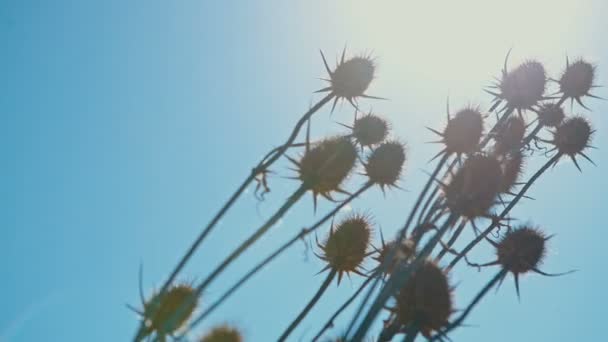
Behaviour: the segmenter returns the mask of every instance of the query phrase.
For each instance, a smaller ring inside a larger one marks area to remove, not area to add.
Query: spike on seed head
[[[546,252],[545,243],[547,238],[540,230],[525,226],[513,230],[507,233],[497,245],[497,249],[498,263],[504,268],[517,275],[531,271],[537,268],[540,264]]]
[[[319,245],[323,253],[320,257],[328,263],[328,268],[338,271],[338,284],[343,274],[352,272],[359,273],[359,268],[365,258],[370,239],[371,231],[371,223],[367,216],[359,214],[353,214],[342,221],[338,224],[335,230],[331,230],[324,245]]]
[[[364,147],[372,146],[381,143],[386,138],[389,129],[389,125],[387,121],[376,115],[370,113],[368,114],[356,119],[352,129],[353,136],[360,145]]]
[[[542,100],[545,91],[547,78],[544,67],[540,62],[533,60],[528,60],[509,72],[503,71],[502,79],[497,85],[501,93],[496,94],[499,100],[505,100],[509,108],[520,110],[525,110],[530,109],[540,101]]]
[[[396,265],[402,261],[407,260],[414,256],[416,251],[415,241],[408,239],[403,240],[398,249],[396,249],[394,257],[392,262],[387,262],[387,267],[385,271],[385,275],[390,275],[393,271]],[[396,247],[397,243],[396,241],[390,241],[389,243],[383,244],[381,248],[376,250],[378,253],[374,258],[381,265],[385,263],[392,249]]]
[[[214,328],[204,336],[200,340],[200,342],[242,342],[243,340],[241,333],[235,328],[230,326],[225,325],[221,325]]]
[[[588,146],[593,132],[589,123],[585,118],[578,116],[567,119],[559,126],[553,134],[554,138],[553,143],[561,154],[572,156],[579,154]]]
[[[179,284],[171,287],[163,294],[156,294],[148,301],[144,303],[143,318],[146,329],[143,336],[146,336],[154,332],[159,336],[163,336],[174,333],[186,323],[193,313],[198,303],[198,299],[195,289],[187,284]]]
[[[368,158],[365,167],[366,173],[370,181],[383,187],[386,186],[394,186],[400,177],[406,157],[406,153],[404,145],[397,141],[390,141],[382,144],[373,151]]]
[[[357,151],[352,141],[346,137],[336,137],[325,139],[312,148],[307,150],[301,159],[295,164],[298,166],[299,178],[313,193],[315,197],[319,194],[323,196],[328,197],[332,191],[340,191],[340,185],[348,176],[354,167],[357,157]]]
[[[501,166],[497,159],[491,156],[487,156],[482,154],[477,154],[469,157],[461,168],[456,173],[451,180],[448,185],[444,186],[444,194],[447,206],[452,212],[471,219],[480,216],[484,216],[494,203],[500,188],[503,176]]]
[[[498,154],[502,154],[519,148],[524,137],[525,132],[526,128],[526,124],[523,118],[519,116],[512,115],[508,119],[503,126],[500,127],[495,137],[496,143],[495,149]]]
[[[563,95],[564,98],[569,98],[577,100],[580,104],[580,98],[589,94],[590,89],[594,86],[595,72],[595,66],[581,58],[573,63],[568,63],[559,81],[560,91]]]
[[[414,272],[411,278],[399,292],[397,296],[397,317],[400,323],[406,326],[416,322],[421,332],[425,337],[429,338],[432,332],[438,331],[449,324],[448,320],[453,311],[452,306],[452,296],[448,278],[444,271],[432,262],[426,261],[418,270]]]
[[[446,153],[458,153],[456,154],[471,153],[478,149],[477,148],[483,132],[483,115],[475,108],[469,107],[463,109],[456,113],[454,117],[449,120],[443,134],[443,142],[446,146]]]
[[[565,117],[564,111],[561,106],[559,106],[555,103],[544,103],[540,105],[539,111],[537,111],[539,123],[544,126],[549,127],[558,127],[564,119]]]

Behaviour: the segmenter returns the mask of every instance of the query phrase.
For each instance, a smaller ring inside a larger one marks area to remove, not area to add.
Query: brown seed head
[[[501,182],[500,189],[500,193],[511,193],[513,189],[516,185],[519,178],[523,171],[524,161],[524,157],[520,151],[515,151],[506,155],[501,158],[501,165],[503,177]]]
[[[399,292],[397,296],[397,317],[402,325],[408,325],[416,321],[422,334],[428,338],[433,331],[438,331],[448,324],[448,320],[453,311],[452,306],[451,290],[447,276],[442,269],[432,262],[427,261],[415,272],[407,283]]]
[[[338,271],[338,282],[341,280],[342,274],[352,272],[359,273],[359,269],[366,255],[371,233],[371,225],[367,216],[355,214],[348,217],[339,223],[336,228],[331,231],[326,240],[325,245],[320,246],[324,255],[319,256],[328,263],[328,268]]]
[[[502,171],[501,166],[497,159],[493,157],[481,154],[477,154],[469,157],[461,168],[456,173],[448,185],[444,187],[444,192],[448,208],[454,213],[470,218],[486,215],[491,206],[493,205],[500,188],[502,180]]]
[[[536,229],[525,226],[511,231],[507,233],[497,246],[497,251],[498,261],[502,267],[515,274],[525,273],[537,268],[541,262],[545,254],[545,244],[546,238],[543,233]]]
[[[503,73],[502,79],[498,85],[500,92],[499,97],[507,101],[508,107],[520,110],[525,110],[531,108],[543,99],[547,80],[545,71],[543,66],[539,61],[530,60],[523,63],[516,68],[509,72]]]
[[[243,340],[241,333],[235,328],[226,325],[222,325],[214,328],[208,333],[200,339],[200,342],[242,342]]]
[[[191,316],[197,306],[198,300],[195,290],[190,285],[180,284],[170,288],[162,295],[158,294],[153,296],[148,302],[144,303],[144,308],[143,317],[146,328],[146,336],[155,331],[158,335],[165,335],[174,333],[184,325]]]
[[[416,249],[415,242],[409,239],[405,239],[407,240],[403,240],[399,247],[395,252],[394,259],[393,257],[392,261],[387,263],[387,268],[385,271],[385,275],[390,275],[393,271],[396,265],[402,261],[407,260],[414,256]],[[392,241],[385,244],[379,249],[377,249],[378,254],[373,258],[382,265],[385,261],[386,262],[392,249],[396,246],[396,241]]]
[[[376,115],[370,113],[361,117],[356,120],[352,129],[352,133],[357,142],[364,147],[369,147],[381,143],[387,136],[389,128],[388,122]]]
[[[483,117],[479,110],[472,108],[465,108],[456,113],[456,114],[453,118],[449,120],[443,134],[443,142],[446,144],[446,153],[455,153],[459,154],[466,153],[473,153],[477,148],[483,132]]]
[[[495,149],[498,154],[503,154],[514,150],[518,150],[524,137],[525,132],[526,128],[526,124],[523,118],[519,116],[513,115],[509,117],[509,118],[499,130],[495,137],[496,143]]]
[[[538,117],[539,123],[547,127],[557,127],[561,124],[565,117],[564,111],[561,106],[559,106],[555,103],[542,103],[537,113]]]
[[[356,148],[351,140],[346,137],[335,137],[324,140],[314,147],[307,151],[297,164],[299,173],[299,177],[302,182],[312,190],[315,195],[320,194],[324,196],[329,196],[330,192],[339,190],[341,184],[347,177],[354,167],[357,157],[357,153]]]
[[[568,64],[559,81],[560,90],[565,98],[571,98],[578,99],[583,96],[588,95],[591,88],[593,87],[595,75],[595,66],[590,63],[580,59],[571,64]]]
[[[364,94],[374,77],[375,70],[375,66],[373,62],[370,58],[362,57],[355,57],[348,60],[340,62],[331,74],[331,90],[336,96],[348,99],[353,99],[362,96]]]
[[[404,145],[397,141],[390,141],[379,145],[370,155],[365,166],[366,173],[370,181],[381,186],[394,186],[399,179],[406,158],[406,154]]]
[[[554,137],[553,142],[559,152],[559,153],[571,156],[581,153],[588,146],[593,132],[589,123],[585,118],[578,116],[580,117],[573,117],[565,120],[556,130],[553,134]]]

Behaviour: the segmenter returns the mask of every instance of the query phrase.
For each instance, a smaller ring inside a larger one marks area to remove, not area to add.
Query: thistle
[[[592,88],[597,87],[594,83],[596,67],[590,63],[582,59],[580,59],[571,64],[567,58],[566,68],[562,74],[561,78],[557,81],[559,85],[562,96],[562,101],[566,99],[576,100],[578,104],[587,109],[588,109],[582,102],[581,97],[588,96],[598,98],[598,97],[589,93]]]
[[[556,103],[544,103],[539,106],[539,108],[536,112],[538,116],[539,124],[546,127],[557,127],[561,124],[565,117],[564,111],[560,105]]]
[[[325,67],[329,75],[329,79],[324,79],[331,84],[327,87],[319,90],[316,92],[329,92],[334,95],[335,99],[332,108],[332,113],[339,99],[346,99],[353,107],[357,108],[356,102],[359,97],[380,99],[378,97],[370,96],[365,93],[375,75],[375,65],[372,58],[368,56],[362,56],[345,59],[346,50],[344,50],[340,61],[332,72],[329,67],[322,51],[321,54]]]
[[[221,325],[214,328],[208,333],[205,336],[201,337],[200,342],[242,342],[243,340],[241,333],[235,328],[227,325]]]
[[[495,200],[500,190],[501,184],[503,177],[501,166],[497,159],[491,156],[487,156],[482,154],[477,154],[469,157],[447,185],[443,184],[444,194],[447,206],[451,212],[472,219],[481,216],[486,216],[491,206],[495,204]]]
[[[515,150],[519,150],[526,130],[526,124],[523,118],[519,116],[510,116],[507,120],[498,130],[494,138],[496,142],[495,151],[498,154],[503,154]]]
[[[372,152],[369,156],[366,163],[364,163],[365,173],[368,177],[370,182],[379,185],[383,191],[385,186],[391,187],[396,185],[400,177],[406,158],[406,153],[405,146],[401,143],[397,141],[390,141],[382,144],[374,150]]]
[[[384,141],[388,135],[389,127],[389,123],[380,117],[370,112],[362,117],[356,118],[352,127],[345,125],[344,126],[352,130],[352,135],[358,144],[362,147],[372,147]]]
[[[553,140],[548,142],[553,143],[554,147],[552,150],[557,150],[560,155],[566,155],[570,157],[579,171],[582,171],[575,157],[579,154],[593,164],[595,163],[583,152],[585,148],[591,147],[590,143],[594,130],[593,131],[590,124],[584,117],[577,116],[565,120],[553,133]]]
[[[399,292],[396,297],[397,303],[396,307],[392,310],[396,312],[398,322],[405,327],[415,325],[425,337],[429,338],[434,331],[438,331],[449,324],[449,318],[453,311],[452,304],[452,289],[449,284],[448,278],[444,271],[431,261],[426,261],[413,274],[410,279],[406,284]]]
[[[413,257],[416,251],[416,246],[414,241],[410,239],[404,239],[397,247],[397,241],[392,241],[385,243],[382,237],[382,244],[381,248],[374,248],[377,254],[373,258],[378,262],[380,266],[386,263],[387,267],[384,271],[384,276],[389,275],[393,272],[395,267],[401,262],[405,260],[406,261]],[[387,259],[393,249],[395,247],[395,254],[392,260],[388,263]]]
[[[438,143],[444,144],[445,148],[436,155],[433,159],[445,154],[449,155],[453,153],[459,155],[472,153],[478,150],[480,141],[483,131],[483,116],[477,108],[468,107],[463,109],[456,113],[452,119],[447,111],[448,121],[446,127],[442,133],[427,127],[430,130],[442,138]]]
[[[513,195],[513,188],[517,185],[519,177],[520,177],[523,171],[524,165],[524,158],[522,153],[518,150],[502,157],[501,162],[502,175],[503,175],[500,185],[499,192]]]

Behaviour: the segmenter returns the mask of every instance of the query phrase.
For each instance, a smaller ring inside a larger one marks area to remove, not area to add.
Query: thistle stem
[[[370,282],[376,274],[376,273],[367,278],[349,299],[333,314],[323,327],[311,341],[316,342],[322,336],[324,332],[331,328],[334,324],[334,320],[347,308],[364,289]]]
[[[404,339],[402,340],[405,342],[414,342],[417,336],[418,336],[419,330],[417,326],[417,324],[412,324],[409,328],[407,333]]]
[[[359,196],[373,185],[373,184],[369,182],[365,184],[358,190],[343,201],[313,225],[309,228],[305,228],[299,233],[258,264],[242,277],[215,302],[205,311],[201,314],[189,325],[188,330],[192,329],[201,322],[243,285],[253,276],[264,268],[268,264],[294,244],[324,224],[340,210],[357,197]]]
[[[468,221],[464,220],[463,220],[454,233],[450,239],[445,247],[441,250],[436,259],[438,261],[449,251],[458,238],[465,228]]]
[[[331,270],[324,282],[321,285],[317,292],[305,307],[296,318],[282,334],[278,341],[285,341],[291,333],[299,324],[306,316],[310,310],[311,310],[321,297],[333,280],[337,272],[336,268]]]
[[[510,211],[524,195],[526,192],[532,185],[549,167],[557,162],[561,156],[559,153],[554,156],[541,167],[522,188],[515,198],[513,199],[501,213],[499,217],[493,220],[492,224],[484,231],[473,240],[461,251],[459,255],[455,257],[449,265],[447,269],[452,269],[464,256],[490,233],[493,229],[497,227],[500,222]]]

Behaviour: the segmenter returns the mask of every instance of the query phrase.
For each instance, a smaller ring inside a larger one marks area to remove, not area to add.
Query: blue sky
[[[481,91],[500,70],[505,53],[513,47],[512,64],[531,57],[542,61],[552,75],[559,76],[567,55],[585,57],[599,65],[598,84],[607,85],[608,51],[604,40],[606,1],[458,1],[396,1],[373,4],[366,1],[130,1],[4,0],[0,2],[0,111],[3,123],[0,137],[3,233],[0,269],[4,270],[0,316],[0,341],[128,341],[136,329],[137,317],[125,308],[125,302],[138,306],[137,271],[141,261],[144,266],[144,285],[147,295],[162,282],[198,232],[267,150],[281,142],[302,112],[319,97],[311,93],[322,86],[324,72],[318,50],[323,49],[332,61],[346,44],[350,53],[371,53],[377,57],[378,74],[368,92],[391,100],[361,102],[364,109],[372,107],[392,122],[393,134],[409,144],[409,160],[402,184],[408,191],[391,191],[384,197],[376,188],[351,206],[356,210],[369,210],[387,237],[395,233],[422,186],[437,146],[423,143],[433,139],[423,126],[443,127],[445,99],[449,94],[453,109],[471,103],[488,108],[490,97]],[[604,336],[603,317],[607,305],[604,245],[608,237],[602,217],[608,185],[604,178],[608,157],[605,152],[608,102],[588,101],[591,113],[575,105],[571,112],[589,117],[597,130],[593,144],[600,149],[589,152],[599,167],[584,162],[582,175],[568,161],[547,173],[529,192],[537,200],[523,202],[513,213],[523,221],[532,221],[554,234],[543,270],[554,272],[579,269],[578,273],[560,278],[524,277],[520,303],[510,280],[497,293],[489,295],[470,317],[469,325],[452,334],[455,341],[514,341],[600,340]],[[321,264],[301,243],[268,267],[199,327],[197,334],[216,324],[227,322],[241,328],[248,341],[269,341],[276,338],[322,283]],[[249,232],[261,223],[298,184],[278,177],[272,179],[273,192],[264,203],[258,203],[249,191],[187,266],[183,280],[200,280]],[[203,294],[203,307],[259,259],[302,227],[315,221],[311,202],[307,197],[266,237]],[[333,287],[292,337],[306,341],[361,281],[356,277]],[[494,272],[458,268],[453,274],[456,306],[462,308]],[[335,122],[351,122],[353,110],[345,105],[329,117],[329,107],[318,113],[313,123],[313,138],[343,131]],[[482,246],[471,255],[481,262],[493,258],[489,246]],[[282,176],[291,175],[282,163],[274,169]],[[541,157],[529,163],[529,170],[539,168]],[[321,201],[317,216],[332,207]],[[348,185],[353,190],[363,180],[356,178]],[[332,333],[339,333],[349,314]],[[597,95],[608,96],[605,87]]]

